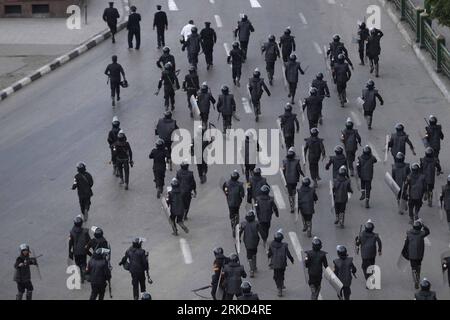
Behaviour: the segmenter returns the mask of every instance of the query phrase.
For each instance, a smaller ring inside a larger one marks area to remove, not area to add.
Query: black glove
[[[71,251],[69,254],[69,259],[72,260],[73,260],[74,256],[73,258],[73,254]]]
[[[134,165],[134,161],[131,160],[130,162],[130,166],[133,167]]]

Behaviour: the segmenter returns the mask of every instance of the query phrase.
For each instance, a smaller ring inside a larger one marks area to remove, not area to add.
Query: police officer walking
[[[444,209],[446,213],[448,226],[450,231],[450,174],[447,178],[447,184],[442,186],[442,189],[440,197],[440,203],[441,209]]]
[[[180,89],[180,85],[176,74],[174,70],[174,66],[169,62],[164,65],[164,69],[161,74],[161,77],[158,84],[158,89],[155,95],[158,95],[161,88],[164,84],[164,92],[165,106],[166,110],[169,110],[169,100],[170,102],[172,112],[175,108],[175,91]]]
[[[107,283],[111,281],[111,271],[107,260],[105,256],[105,248],[99,248],[94,251],[92,258],[89,262],[85,273],[89,275],[91,286],[91,291],[90,300],[96,300],[98,296],[98,300],[104,300]]]
[[[411,265],[413,281],[415,286],[415,289],[419,289],[420,274],[421,270],[421,266],[424,254],[425,245],[424,242],[424,238],[428,236],[430,232],[429,228],[423,224],[423,223],[420,219],[414,221],[412,230],[407,231],[404,246],[402,252],[403,257],[409,260]]]
[[[287,243],[283,242],[284,236],[281,230],[275,233],[274,238],[269,247],[268,252],[268,257],[270,260],[270,267],[274,269],[274,274],[273,278],[276,284],[278,291],[278,297],[284,296],[282,290],[285,289],[284,280],[285,271],[287,266],[287,259],[289,259],[293,265],[294,264],[294,260],[289,250]]]
[[[283,62],[287,64],[289,57],[291,53],[296,51],[296,48],[295,37],[291,35],[291,31],[289,27],[284,31],[284,33],[280,38],[279,45],[281,49],[282,57]]]
[[[195,96],[193,97],[196,98],[197,93],[200,88],[199,79],[197,72],[195,67],[191,65],[189,68],[189,74],[186,75],[182,85],[183,90],[186,92],[187,96],[188,107],[190,111],[190,115],[192,119],[193,117],[193,113],[191,101],[191,96]]]
[[[309,92],[310,96],[304,100],[302,107],[303,113],[306,110],[307,117],[309,122],[309,129],[311,130],[318,127],[319,121],[321,117],[322,105],[323,98],[318,95],[318,91],[315,87],[311,87]]]
[[[346,55],[340,53],[337,58],[337,62],[334,66],[334,72],[336,81],[337,89],[341,105],[341,107],[344,107],[347,100],[346,87],[347,89],[347,83],[350,79],[352,74],[349,67],[349,64],[345,62]]]
[[[308,177],[304,177],[302,181],[302,186],[297,190],[298,194],[298,212],[301,214],[304,227],[302,231],[305,232],[306,230],[308,238],[311,238],[312,234],[312,217],[315,212],[314,208],[315,204],[318,200],[316,192],[314,187],[310,187],[311,181]]]
[[[198,55],[200,54],[201,48],[201,41],[200,36],[199,36],[197,27],[192,27],[191,32],[191,33],[187,38],[187,40],[183,43],[182,50],[183,51],[187,50],[187,56],[189,64],[197,69],[198,59]]]
[[[296,154],[294,149],[292,146],[288,151],[287,156],[285,160],[283,160],[283,165],[282,169],[286,182],[286,187],[288,191],[289,199],[290,206],[292,215],[295,211],[295,198],[297,185],[300,179],[300,176],[305,176],[303,172],[300,164],[300,160],[296,158]]]
[[[405,185],[405,192],[407,192],[408,198],[408,206],[409,210],[410,224],[414,224],[412,223],[419,218],[418,216],[420,209],[422,205],[422,199],[424,195],[427,191],[427,184],[424,175],[420,171],[420,166],[417,162],[411,165],[411,174],[407,177]]]
[[[369,202],[371,193],[372,185],[374,164],[377,163],[377,159],[372,155],[372,151],[369,146],[365,146],[363,150],[363,154],[358,158],[357,165],[357,172],[361,182],[361,194],[360,201],[365,200],[365,207],[370,208]]]
[[[376,107],[376,99],[379,99],[381,105],[384,106],[384,101],[376,88],[375,90],[375,84],[373,80],[369,80],[366,85],[366,88],[362,90],[362,95],[361,99],[363,100],[363,104],[364,116],[367,122],[368,128],[370,130],[372,129],[373,113]]]
[[[332,174],[333,180],[337,178],[339,173],[339,169],[343,166],[347,169],[347,159],[344,154],[343,155],[344,149],[340,146],[336,146],[334,150],[335,154],[335,156],[330,156],[329,161],[326,165],[324,169],[329,170],[329,169],[332,164]]]
[[[243,240],[246,248],[247,256],[250,268],[250,277],[253,278],[254,274],[257,270],[257,250],[260,238],[259,234],[260,230],[259,222],[255,220],[256,216],[254,211],[250,210],[246,215],[245,220],[240,225],[239,240],[240,242],[243,234]]]
[[[420,159],[420,171],[424,174],[427,185],[427,190],[425,194],[424,201],[428,200],[428,206],[432,208],[433,198],[433,193],[435,182],[435,175],[439,176],[442,171],[439,160],[434,156],[434,151],[431,147],[427,147],[425,151],[425,157]]]
[[[117,94],[117,101],[120,101],[120,92],[121,76],[122,76],[125,83],[126,79],[125,74],[123,67],[117,62],[119,58],[115,55],[113,55],[112,58],[112,63],[108,65],[105,71],[105,76],[106,74],[109,78],[111,92],[112,106],[115,106],[115,98]]]
[[[242,278],[246,278],[247,276],[243,266],[239,262],[239,256],[236,254],[231,254],[229,263],[225,265],[223,269],[224,285],[224,300],[233,300],[233,296],[240,297],[241,293],[240,287],[242,283]]]
[[[251,178],[249,177],[253,175],[253,171],[256,167],[257,157],[257,152],[260,152],[261,150],[260,146],[257,140],[258,139],[255,139],[251,133],[247,132],[246,134],[243,151],[244,159],[244,163],[245,173],[247,184]]]
[[[112,43],[115,43],[115,35],[117,32],[117,21],[119,17],[120,19],[120,15],[118,11],[114,6],[114,2],[110,0],[109,4],[109,8],[105,8],[103,15],[103,19],[107,24],[110,29],[112,37]]]
[[[322,155],[322,160],[325,160],[326,155],[325,148],[323,143],[323,139],[319,138],[319,130],[316,128],[312,128],[310,131],[311,135],[309,139],[305,139],[304,155],[308,157],[309,166],[311,178],[314,182],[313,187],[316,188],[318,187],[317,181],[321,179],[319,175],[319,168],[318,164]]]
[[[247,52],[248,44],[250,36],[250,33],[255,31],[255,30],[252,24],[248,19],[247,15],[244,14],[242,17],[240,22],[238,22],[238,25],[234,32],[234,36],[236,39],[239,35],[240,48],[241,46],[243,53],[243,64],[247,58]]]
[[[240,83],[242,64],[244,61],[244,54],[243,50],[239,47],[239,43],[235,41],[232,45],[232,51],[231,49],[227,58],[227,63],[232,65],[232,76],[234,85],[239,87]]]
[[[365,49],[367,41],[369,37],[369,30],[367,27],[365,22],[363,22],[359,25],[358,32],[358,43],[360,62],[361,60],[360,65],[364,66],[365,64]]]
[[[439,155],[441,147],[441,140],[445,139],[444,138],[444,135],[442,131],[442,126],[436,123],[438,121],[436,117],[430,114],[429,119],[429,123],[427,127],[425,128],[426,130],[425,143],[426,141],[426,147],[429,147],[428,146],[432,148],[434,152],[434,156],[439,159]]]
[[[251,101],[254,108],[255,115],[255,119],[257,122],[261,113],[261,107],[260,100],[264,91],[266,92],[269,97],[271,94],[265,83],[263,78],[260,78],[261,74],[258,68],[256,68],[253,73],[253,77],[249,79],[248,88],[251,97]]]
[[[435,291],[431,291],[431,283],[426,278],[422,278],[424,279],[420,282],[420,291],[417,292],[416,291],[414,300],[437,300],[436,293]]]
[[[119,266],[123,265],[125,270],[129,271],[131,273],[133,290],[133,294],[134,300],[139,300],[139,285],[141,293],[146,292],[145,273],[147,274],[149,282],[151,281],[148,273],[149,269],[147,254],[143,248],[142,250],[142,240],[139,238],[134,238],[132,244],[132,246],[126,251],[124,257],[120,260]]]
[[[112,128],[108,134],[108,138],[107,139],[111,152],[111,160],[110,165],[112,162],[113,168],[113,173],[116,177],[120,176],[117,168],[117,164],[113,150],[113,145],[117,140],[118,133],[121,131],[120,124],[120,122],[117,116],[114,116],[112,122]]]
[[[339,279],[343,283],[342,291],[345,300],[350,300],[351,290],[352,274],[356,279],[356,274],[357,270],[353,263],[353,258],[349,257],[348,256],[346,247],[342,245],[338,245],[337,248],[338,259],[333,260],[334,266],[334,272]],[[339,296],[340,300],[342,298]]]
[[[171,54],[170,53],[170,48],[166,46],[163,49],[163,53],[160,57],[156,63],[157,67],[162,70],[164,70],[165,65],[170,62],[173,69],[173,70],[177,70],[176,69],[175,57]]]
[[[154,181],[156,185],[157,193],[157,198],[160,198],[163,191],[164,184],[165,180],[166,164],[166,160],[169,156],[167,150],[165,147],[165,143],[163,139],[159,139],[156,143],[156,148],[153,149],[149,155],[149,159],[153,159],[153,165]]]
[[[241,283],[241,289],[242,295],[238,297],[237,296],[237,300],[259,300],[259,296],[251,291],[252,287],[250,283],[251,282],[245,281]]]
[[[339,59],[339,55],[344,55],[340,58],[342,58],[342,62],[347,62],[353,69],[353,65],[351,61],[348,57],[348,51],[345,47],[345,45],[339,40],[341,40],[340,36],[336,34],[336,35],[333,36],[333,42],[330,43],[327,52],[327,57],[330,57],[330,66],[332,71],[332,75],[334,80],[334,83],[336,83],[337,77],[336,79],[335,66]]]
[[[74,182],[72,186],[72,190],[78,189],[77,190],[81,212],[83,216],[84,221],[88,221],[88,213],[90,209],[91,202],[91,198],[93,195],[92,189],[94,182],[91,174],[86,171],[86,165],[82,162],[77,163],[77,169],[78,173],[74,176]]]
[[[361,138],[357,129],[354,129],[354,124],[351,118],[346,119],[346,128],[342,132],[341,141],[343,142],[345,150],[348,166],[349,171],[350,169],[350,176],[354,176],[354,168],[353,164],[356,156],[356,152],[358,148],[358,143],[361,147]]]
[[[323,274],[322,267],[326,269],[328,266],[328,264],[326,256],[327,252],[321,250],[322,248],[322,242],[318,237],[314,237],[312,241],[312,250],[306,251],[305,262],[305,266],[308,270],[309,279],[308,284],[311,290],[311,300],[317,300],[320,293],[321,288],[322,274]]]
[[[206,148],[212,143],[215,141],[215,137],[211,136],[210,140],[202,137],[207,127],[199,126],[200,131],[198,131],[201,136],[199,139],[201,142],[201,149],[198,151],[201,152],[201,156],[200,160],[197,164],[197,168],[199,177],[200,179],[200,183],[202,184],[206,183],[207,179],[208,165],[207,160],[207,156],[205,153]],[[198,156],[195,154],[196,150],[195,143],[196,139],[193,139],[192,145],[191,148],[191,156]]]
[[[98,227],[97,227],[94,232],[94,237],[90,239],[88,243],[86,248],[89,253],[87,255],[92,256],[95,251],[102,248],[105,249],[110,249],[110,246],[106,239],[104,238],[104,234],[102,229]],[[90,251],[92,248],[92,252]]]
[[[157,41],[158,49],[165,46],[165,30],[168,30],[168,21],[167,16],[165,12],[161,10],[162,6],[161,5],[157,5],[157,11],[154,15],[153,25],[153,29],[154,31],[156,27],[157,35]]]
[[[291,104],[295,104],[295,96],[297,88],[298,82],[298,75],[299,71],[303,76],[305,73],[301,67],[301,66],[300,62],[297,62],[297,58],[296,54],[292,53],[289,57],[289,61],[285,64],[285,76],[289,86],[289,91],[288,98],[291,98]]]
[[[367,40],[366,49],[366,53],[370,61],[370,73],[374,73],[373,72],[375,68],[375,75],[378,79],[379,75],[379,56],[381,52],[380,41],[384,34],[381,30],[375,28],[371,28],[370,33],[370,35]]]
[[[279,116],[281,128],[283,132],[284,140],[286,148],[287,149],[294,147],[295,141],[295,133],[299,133],[300,127],[299,122],[297,118],[297,114],[292,113],[292,105],[289,103],[287,103],[284,109],[285,113]]]
[[[395,158],[395,162],[392,166],[392,177],[400,189],[399,193],[397,196],[398,205],[399,209],[399,214],[403,215],[405,210],[407,209],[407,203],[408,197],[405,189],[405,185],[407,178],[411,174],[410,164],[405,162],[405,158],[404,153],[398,152]]]
[[[218,99],[217,106],[217,111],[222,114],[223,122],[223,133],[225,134],[227,129],[231,129],[232,123],[232,118],[236,111],[236,103],[233,94],[229,93],[229,88],[225,84],[221,89],[222,94],[220,94]]]
[[[172,162],[171,157],[172,145],[173,141],[172,140],[172,133],[179,128],[178,127],[176,120],[172,119],[172,112],[167,110],[164,114],[164,118],[159,119],[155,131],[155,135],[159,136],[159,138],[163,140],[165,145],[167,163],[169,164],[170,171],[172,171]]]
[[[322,113],[323,105],[323,101],[325,97],[330,97],[330,92],[328,86],[327,81],[323,80],[324,76],[323,73],[318,73],[316,77],[317,78],[312,81],[311,87],[316,88],[318,91],[318,96],[321,98],[320,103],[320,111],[319,124],[323,124],[323,117]]]
[[[388,143],[388,148],[391,152],[391,153],[395,160],[395,158],[398,152],[405,154],[406,150],[406,144],[408,144],[414,156],[416,155],[413,145],[409,138],[409,134],[408,136],[404,131],[404,125],[400,123],[399,123],[395,125],[396,132],[391,134],[390,139]]]
[[[183,220],[185,213],[184,203],[180,186],[179,179],[173,178],[171,182],[171,189],[168,193],[168,196],[166,200],[168,206],[170,210],[170,223],[172,227],[173,231],[172,235],[178,236],[178,231],[176,225],[177,224],[182,228],[185,233],[189,233],[189,229],[184,225]]]
[[[250,179],[248,184],[247,193],[247,203],[252,203],[252,201],[256,201],[257,197],[262,194],[261,188],[264,186],[269,186],[266,178],[262,177],[261,174],[261,169],[256,167],[253,171],[253,175]]]
[[[261,237],[263,241],[263,247],[266,248],[267,240],[271,224],[272,215],[275,214],[276,217],[279,217],[279,213],[278,208],[274,200],[274,198],[269,195],[270,189],[268,185],[263,185],[261,188],[261,194],[256,198],[255,203],[255,207],[258,220],[259,224],[259,230]]]
[[[364,230],[362,230],[355,240],[355,244],[357,248],[357,253],[360,247],[361,252],[362,264],[361,268],[362,268],[366,281],[369,277],[371,275],[367,273],[368,266],[374,266],[375,264],[376,253],[381,256],[382,252],[382,243],[380,239],[378,234],[373,232],[374,228],[374,223],[369,219],[364,226]]]
[[[187,160],[184,160],[181,164],[181,169],[177,172],[176,177],[180,184],[181,195],[183,200],[183,205],[185,213],[184,212],[183,220],[188,220],[187,216],[190,208],[192,197],[196,197],[197,193],[196,188],[196,183],[193,172],[189,170],[189,164]]]
[[[217,41],[217,37],[216,33],[214,29],[209,26],[211,26],[211,22],[205,22],[205,28],[200,31],[201,46],[204,54],[205,55],[205,59],[207,66],[207,70],[209,70],[213,65],[213,50],[214,46]]]
[[[125,184],[125,190],[128,190],[129,184],[130,166],[132,167],[134,166],[132,150],[125,134],[122,130],[118,133],[118,138],[113,146],[113,150],[117,163],[119,173],[120,181],[120,185]]]
[[[234,170],[229,181],[224,183],[222,188],[224,193],[226,197],[229,210],[229,214],[231,225],[233,238],[237,237],[236,236],[236,227],[239,222],[239,211],[242,201],[245,196],[245,191],[242,182],[238,181],[240,176],[238,172]]]
[[[213,251],[215,258],[214,262],[213,263],[213,270],[214,274],[212,275],[211,290],[211,295],[213,299],[213,300],[217,300],[216,295],[217,290],[219,286],[223,289],[223,279],[221,276],[224,266],[228,263],[230,259],[225,256],[224,253],[223,248],[219,247],[218,247],[213,250]],[[225,299],[223,295],[222,300]]]
[[[197,104],[199,108],[201,121],[202,121],[202,125],[206,128],[208,125],[211,103],[214,107],[216,100],[213,96],[206,82],[205,82],[201,85],[200,90],[197,94]]]
[[[85,277],[85,273],[87,265],[87,258],[88,252],[87,248],[89,243],[91,239],[89,235],[89,230],[82,227],[83,219],[78,215],[74,220],[74,225],[70,232],[69,237],[69,259],[74,261],[76,266],[79,267],[81,282],[84,283]]]
[[[136,6],[131,6],[130,10],[132,12],[129,16],[128,23],[127,21],[128,39],[128,43],[129,49],[133,49],[133,37],[137,38],[136,39],[136,44],[135,49],[138,50],[140,49],[141,37],[140,31],[140,27],[141,15],[137,13],[136,14],[137,9]]]
[[[270,86],[271,85],[273,85],[273,78],[275,70],[275,64],[278,58],[280,58],[280,52],[276,43],[276,39],[274,35],[270,35],[268,39],[268,42],[264,43],[264,44],[261,49],[262,53],[265,53],[266,68]]]
[[[341,228],[344,228],[345,214],[346,207],[348,200],[348,194],[353,192],[351,185],[350,179],[348,177],[346,166],[342,166],[339,170],[339,174],[337,178],[333,180],[333,189],[332,187],[335,209],[336,221],[333,223],[337,225],[339,223]]]
[[[25,244],[21,244],[19,247],[20,251],[20,255],[16,259],[14,266],[15,269],[14,280],[17,284],[18,292],[16,296],[16,300],[22,300],[24,294],[26,289],[26,300],[32,300],[32,293],[34,289],[31,280],[31,276],[30,265],[38,266],[37,258],[33,257],[30,257],[30,249],[29,245]]]

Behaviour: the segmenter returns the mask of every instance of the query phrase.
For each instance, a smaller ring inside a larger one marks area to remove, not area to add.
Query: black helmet
[[[160,139],[158,139],[156,143],[156,147],[158,148],[162,148],[164,145],[165,144],[164,140]]]
[[[425,150],[425,152],[426,156],[430,157],[433,156],[434,151],[433,148],[429,147],[428,146]]]
[[[374,81],[370,79],[366,84],[366,87],[370,89],[373,89],[375,87],[375,83]]]
[[[26,250],[29,251],[30,249],[28,244],[21,244],[19,247],[19,249],[21,253]]]
[[[179,186],[179,182],[177,178],[173,178],[171,181],[171,186],[173,187],[177,187]]]
[[[403,162],[405,160],[405,156],[402,152],[398,152],[396,155],[395,159],[396,157],[396,161],[397,160],[401,162]]]
[[[415,220],[413,224],[413,229],[416,230],[421,230],[423,226],[422,222],[419,220]]]
[[[395,125],[395,129],[398,131],[404,131],[404,125],[401,123],[399,123]]]
[[[270,42],[274,42],[276,40],[275,35],[271,34],[273,35],[269,35],[268,39]]]
[[[450,175],[448,175],[447,179],[447,183],[450,183]]]
[[[333,37],[333,41],[338,42],[340,41],[340,36],[337,34],[336,33]]]
[[[423,291],[430,291],[431,287],[431,283],[426,279],[428,278],[424,278],[420,283],[420,289]]]
[[[112,58],[113,63],[116,63],[118,59],[117,55],[113,55]]]
[[[322,246],[322,242],[321,241],[318,237],[314,237],[312,241],[312,247],[314,251],[318,251],[321,250]]]
[[[171,62],[167,62],[164,66],[165,70],[171,70],[172,68],[172,63]]]
[[[201,86],[201,88],[200,88],[203,93],[207,93],[209,88],[206,82],[203,82]]]
[[[316,77],[317,80],[323,80],[324,76],[323,73],[318,73]]]
[[[238,255],[234,253],[235,254],[231,254],[230,259],[231,262],[238,263],[239,261],[239,257]]]
[[[167,53],[166,54],[170,53],[170,48],[166,46],[163,48],[163,53]]]
[[[311,136],[318,136],[319,132],[320,131],[316,128],[313,128],[310,130]]]
[[[134,238],[132,242],[132,246],[135,248],[140,248],[142,243],[142,240],[139,238]]]
[[[344,150],[343,149],[341,146],[336,146],[334,150],[334,152],[337,154],[335,155],[339,155],[342,154]]]
[[[344,62],[345,58],[345,55],[341,53],[341,54],[338,55],[338,61],[343,62]]]
[[[77,168],[78,172],[85,172],[86,170],[86,164],[82,162],[78,162],[80,163],[77,163]]]
[[[229,92],[229,87],[225,85],[223,85],[221,89],[222,93],[224,94],[228,94]]]
[[[239,42],[235,41],[235,43],[234,41],[232,45],[233,47],[234,48],[239,48],[240,45]]]
[[[284,238],[284,236],[282,232],[280,231],[282,230],[280,230],[276,232],[274,236],[274,240],[278,242],[281,242]]]
[[[266,185],[263,185],[260,189],[260,190],[263,194],[267,194],[266,195],[270,193],[270,188],[269,186],[265,184]]]
[[[120,126],[120,122],[118,117],[116,116],[114,116],[112,120],[112,125],[116,127]]]
[[[302,185],[304,186],[308,186],[306,187],[310,186],[311,182],[311,179],[307,177],[304,177],[302,180]]]
[[[342,258],[343,257],[347,257],[347,251],[346,247],[342,245],[338,245],[336,249],[337,251],[338,256]]]
[[[318,92],[317,88],[313,87],[311,87],[309,91],[310,95],[313,96],[317,96]]]
[[[260,72],[258,68],[256,68],[253,73],[253,77],[258,78],[260,78],[261,73]]]
[[[365,231],[369,232],[373,232],[374,228],[374,224],[373,223],[370,219],[365,223],[364,228],[365,226]]]
[[[435,125],[437,122],[437,117],[433,115],[430,115],[429,118],[429,123]]]
[[[297,57],[295,53],[291,53],[289,57],[290,60],[292,61],[296,61],[297,59]]]
[[[189,161],[186,159],[182,161],[181,166],[180,164],[181,169],[186,170],[189,168]]]
[[[347,173],[347,169],[344,165],[340,167],[338,173],[341,175],[345,176]]]
[[[196,71],[196,67],[192,65],[191,65],[188,70],[191,74],[192,73]]]
[[[290,35],[291,34],[291,30],[290,27],[287,27],[285,31],[283,32],[287,35]]]
[[[194,33],[194,34],[198,32],[197,26],[196,28],[195,26],[191,28],[191,32]]]
[[[251,286],[250,282],[246,281],[243,281],[240,288],[241,288],[242,292],[245,293],[250,293],[251,291],[252,286]]]
[[[346,128],[348,129],[352,129],[354,125],[354,124],[351,118],[347,118],[346,123]]]
[[[416,172],[420,169],[420,165],[417,163],[413,163],[411,166],[411,170],[414,172]]]
[[[247,21],[248,20],[248,16],[244,14],[242,17],[242,21]]]
[[[253,170],[254,175],[259,176],[261,175],[261,169],[258,167]]]
[[[287,103],[285,107],[285,111],[290,112],[292,111],[292,105],[289,103]]]
[[[289,157],[294,157],[296,155],[294,147],[292,147],[288,150],[287,155]]]
[[[102,229],[97,227],[94,232],[94,237],[97,239],[101,238],[102,236],[103,238],[103,231]]]
[[[239,179],[240,175],[238,171],[236,170],[235,169],[231,175],[231,179],[236,181],[237,180]]]
[[[373,35],[377,34],[376,33],[376,30],[373,26],[370,30],[370,34]]]
[[[363,153],[366,154],[371,154],[372,151],[370,146],[368,145],[366,145],[363,149]]]
[[[360,28],[362,29],[366,29],[366,24],[367,23],[363,22],[360,24]]]
[[[255,220],[255,212],[252,210],[250,210],[246,215],[246,220],[250,222]]]
[[[214,255],[216,256],[220,254],[221,255],[223,255],[223,251],[224,252],[222,247],[216,247],[213,251]]]
[[[141,300],[152,300],[152,299],[151,295],[147,292],[143,292],[145,293],[142,293]]]
[[[83,222],[83,219],[79,216],[77,216],[74,220],[74,225],[78,227],[81,227]]]
[[[168,110],[164,113],[164,117],[167,119],[171,119],[172,117],[172,112],[169,110]]]

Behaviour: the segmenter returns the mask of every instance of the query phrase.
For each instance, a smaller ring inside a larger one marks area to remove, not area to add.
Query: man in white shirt
[[[179,41],[182,43],[184,43],[187,39],[190,34],[191,36],[192,30],[191,32],[192,27],[195,27],[193,20],[189,20],[188,24],[186,25],[182,28],[181,33],[182,39]]]

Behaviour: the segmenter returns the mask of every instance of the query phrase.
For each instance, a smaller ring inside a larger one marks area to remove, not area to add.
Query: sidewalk
[[[0,90],[5,88],[17,81],[61,55],[73,49],[90,38],[98,34],[107,28],[102,18],[103,11],[107,2],[95,0],[88,0],[87,17],[88,25],[85,24],[84,15],[84,8],[82,8],[82,22],[80,30],[71,30],[66,27],[66,19],[62,18],[8,18],[0,19],[0,59]],[[118,9],[122,19],[124,16],[123,4],[121,0],[115,0],[115,7]]]
[[[435,20],[433,20],[432,25],[433,29],[438,33],[445,37],[447,42],[450,43],[450,28],[448,27],[439,25],[437,21]],[[425,0],[412,0],[412,1],[416,6],[420,6],[421,8],[425,8],[424,4]]]

